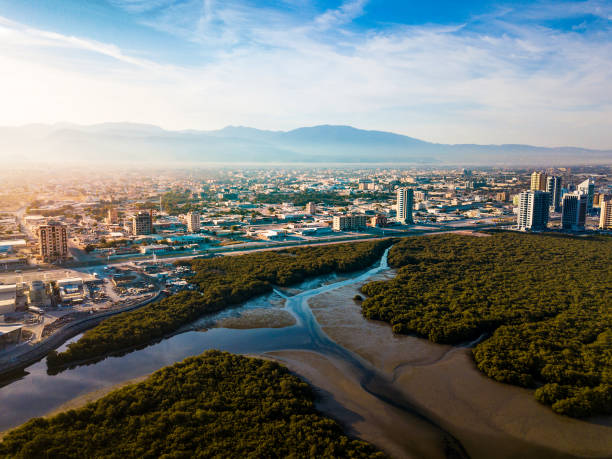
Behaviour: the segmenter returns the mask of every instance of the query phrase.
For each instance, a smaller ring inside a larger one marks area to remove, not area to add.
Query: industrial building
[[[22,330],[23,326],[19,324],[20,325],[10,325],[0,324],[0,351],[11,345],[16,344],[20,342],[22,338]]]
[[[82,302],[85,296],[84,285],[82,278],[67,278],[60,280],[56,281],[62,303],[75,303]]]

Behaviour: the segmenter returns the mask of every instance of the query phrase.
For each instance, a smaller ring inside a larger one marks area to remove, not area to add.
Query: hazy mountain
[[[389,132],[362,130],[347,126],[332,126],[326,125],[301,128],[289,131],[269,131],[232,125],[216,131],[200,131],[196,130],[170,131],[151,125],[128,123],[107,123],[89,126],[82,126],[63,123],[52,125],[35,124],[18,127],[0,127],[0,159],[13,161],[17,158],[28,160],[96,161],[123,161],[157,163],[161,162],[198,163],[234,163],[238,162],[261,163],[363,163],[426,164],[541,165],[599,163],[612,161],[612,150],[592,150],[575,147],[544,148],[525,145],[456,145],[436,144]]]

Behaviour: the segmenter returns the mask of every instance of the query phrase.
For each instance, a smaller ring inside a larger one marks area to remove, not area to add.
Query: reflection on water
[[[363,280],[387,268],[387,249],[379,266],[365,272],[339,277],[334,275],[308,280],[297,289],[274,293],[254,299],[237,308],[230,309],[194,322],[183,332],[140,350],[134,351],[122,356],[109,357],[99,362],[66,370],[56,375],[48,375],[45,359],[27,368],[22,378],[4,381],[4,387],[0,387],[0,431],[16,426],[33,417],[44,415],[70,400],[83,394],[141,376],[209,349],[215,349],[246,354],[257,354],[275,350],[305,349],[332,354],[358,364],[353,355],[332,341],[322,332],[307,303],[308,298],[333,289]],[[245,310],[266,307],[278,307],[283,303],[282,295],[301,292],[286,299],[285,307],[296,319],[296,325],[284,328],[242,329],[213,328],[203,333],[195,330],[204,328],[225,317],[237,316]],[[79,334],[59,349],[65,348],[68,343],[79,339]]]

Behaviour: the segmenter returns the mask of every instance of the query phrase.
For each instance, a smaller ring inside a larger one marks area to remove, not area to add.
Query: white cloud
[[[208,2],[199,4],[201,14],[187,17],[175,5],[165,10],[160,27],[202,45],[202,52],[213,56],[200,65],[172,66],[135,57],[113,45],[36,29],[0,19],[0,98],[9,109],[0,112],[0,125],[33,122],[73,121],[85,124],[106,121],[150,122],[170,129],[197,128],[217,128],[232,123],[264,128],[285,129],[322,123],[351,124],[366,128],[390,130],[434,141],[453,143],[527,143],[545,145],[571,144],[591,147],[612,148],[612,134],[608,120],[612,119],[612,43],[606,30],[597,41],[587,34],[555,31],[538,26],[502,22],[503,34],[470,31],[468,27],[413,26],[359,34],[337,27],[362,13],[363,2],[347,2],[340,8],[300,23],[276,11],[258,14],[241,4]]]
[[[317,17],[314,21],[317,27],[324,29],[335,27],[349,23],[364,13],[364,7],[368,1],[365,0],[350,0],[345,2],[336,9],[331,9],[326,11]]]

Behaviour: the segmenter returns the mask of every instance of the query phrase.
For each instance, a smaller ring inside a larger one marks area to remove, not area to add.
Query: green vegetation
[[[385,457],[370,444],[346,437],[337,423],[321,415],[314,407],[314,396],[309,386],[277,363],[215,351],[210,351],[158,371],[143,382],[120,389],[82,408],[61,413],[48,419],[37,418],[10,432],[0,444],[0,458],[60,457],[67,458],[98,457],[121,458],[200,457]]]
[[[193,211],[201,211],[202,207],[199,199],[193,199],[191,190],[172,190],[162,195],[161,198],[162,209],[170,215],[177,215],[187,213]]]
[[[395,333],[414,333],[438,343],[458,343],[476,339],[483,334],[488,338],[475,347],[473,354],[479,369],[498,381],[537,389],[534,394],[540,402],[550,405],[555,412],[576,417],[612,413],[612,238],[601,237],[581,238],[505,233],[482,237],[450,235],[404,239],[392,248],[389,255],[390,266],[400,269],[394,280],[370,282],[361,289],[369,297],[362,304],[363,313],[368,318],[390,322]]]
[[[388,239],[376,241],[302,248],[294,248],[277,251],[262,251],[235,257],[222,257],[210,259],[195,259],[190,262],[196,273],[191,281],[199,286],[199,291],[186,291],[136,310],[111,317],[85,333],[77,342],[69,344],[63,353],[53,351],[48,355],[47,362],[50,369],[56,369],[65,365],[95,358],[136,346],[141,346],[163,337],[204,314],[215,312],[271,291],[274,285],[284,286],[300,282],[308,277],[336,272],[348,272],[365,268],[378,260],[392,241]]]
[[[336,193],[330,192],[325,192],[305,191],[307,192],[291,193],[281,193],[257,194],[255,198],[254,202],[269,204],[279,204],[285,202],[290,202],[297,206],[305,206],[308,202],[323,203],[327,205],[340,206],[348,205],[351,201],[345,196],[341,196]]]

